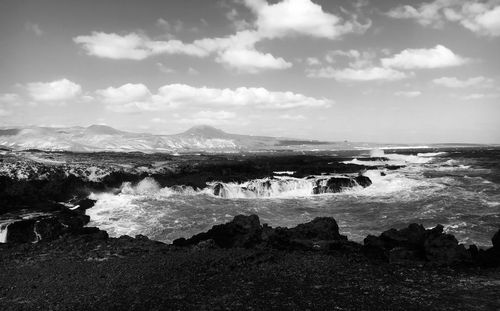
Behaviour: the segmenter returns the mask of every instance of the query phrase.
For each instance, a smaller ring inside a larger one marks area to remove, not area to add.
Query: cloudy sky
[[[0,7],[0,126],[36,125],[63,126],[106,124],[119,129],[163,134],[176,133],[198,124],[209,124],[234,133],[334,140],[423,143],[430,142],[465,142],[500,143],[500,0],[436,0],[432,1],[374,0],[267,0],[179,0],[175,1],[129,0],[102,1],[50,0],[2,0]]]

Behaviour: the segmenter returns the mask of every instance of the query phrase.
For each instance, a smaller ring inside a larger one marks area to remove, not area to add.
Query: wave
[[[175,186],[162,188],[157,181],[150,177],[145,178],[135,185],[129,182],[124,182],[121,187],[119,193],[123,195],[138,196],[146,196],[154,198],[168,197],[176,195],[197,195],[202,194],[225,198],[280,198],[309,196],[319,194],[336,193],[351,188],[356,187],[360,188],[369,186],[371,183],[370,179],[362,176],[332,175],[309,176],[305,178],[297,178],[280,175],[269,178],[256,179],[240,183],[232,182],[227,183],[216,181],[207,183],[207,187],[200,190],[196,190],[189,186]]]
[[[385,166],[404,166],[414,164],[425,164],[430,162],[434,160],[434,157],[439,156],[445,154],[444,152],[428,153],[419,153],[416,155],[408,155],[393,153],[386,153],[381,149],[374,149],[370,151],[368,158],[355,158],[351,160],[347,161],[343,161],[342,163],[347,164],[352,164],[368,166],[376,167]]]

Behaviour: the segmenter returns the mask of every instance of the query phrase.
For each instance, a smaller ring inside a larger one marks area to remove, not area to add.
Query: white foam
[[[370,151],[370,157],[384,157],[385,153],[384,150],[380,149],[373,149],[371,150]]]
[[[273,174],[280,175],[292,175],[296,172],[294,171],[274,171]]]
[[[430,152],[426,153],[418,153],[417,156],[422,157],[433,157],[445,155],[448,153],[446,152]]]
[[[1,223],[0,226],[0,243],[5,243],[7,242],[8,226],[12,223],[8,222],[6,223]]]

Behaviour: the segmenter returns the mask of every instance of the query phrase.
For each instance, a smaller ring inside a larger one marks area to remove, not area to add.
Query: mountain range
[[[198,151],[221,152],[252,151],[282,149],[300,149],[306,147],[311,150],[316,146],[335,144],[345,145],[345,143],[335,143],[312,140],[304,140],[285,138],[231,134],[207,125],[195,126],[182,133],[170,135],[157,135],[146,133],[136,133],[121,131],[105,125],[93,125],[86,127],[40,127],[6,128],[0,129],[0,147],[15,150],[22,150],[35,149],[53,151],[91,152],[108,151],[175,152],[185,152]]]

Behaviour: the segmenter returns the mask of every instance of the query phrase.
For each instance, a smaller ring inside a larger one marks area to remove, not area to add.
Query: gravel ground
[[[51,242],[32,244],[0,246],[0,310],[500,310],[500,269],[459,268],[439,267],[418,263],[399,265],[369,259],[361,253],[321,252],[289,252],[265,249],[180,249],[144,239],[125,238],[102,240],[94,240],[77,237],[67,237]]]

